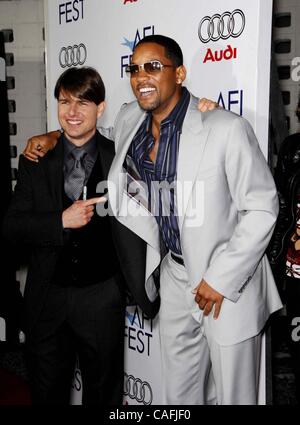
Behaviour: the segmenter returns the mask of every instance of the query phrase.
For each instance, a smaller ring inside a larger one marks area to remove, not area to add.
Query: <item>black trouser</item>
[[[289,340],[290,353],[291,353],[294,371],[296,380],[296,395],[299,405],[300,403],[300,279],[298,279],[287,277],[286,280],[286,303],[288,320]],[[294,319],[294,324],[292,323]]]
[[[33,404],[55,404],[64,405],[69,404],[70,394],[76,356],[78,355],[83,387],[82,398],[82,405],[99,405],[122,404],[123,380],[124,342],[124,320],[125,308],[123,298],[115,280],[110,279],[105,282],[82,288],[70,287],[65,288],[54,285],[50,287],[44,309],[33,331],[27,340],[27,355],[31,377],[32,397]]]

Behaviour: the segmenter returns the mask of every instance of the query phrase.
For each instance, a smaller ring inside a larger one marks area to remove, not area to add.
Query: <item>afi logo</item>
[[[154,25],[150,26],[146,26],[136,30],[136,32],[134,38],[128,39],[124,37],[123,36],[124,41],[121,44],[126,47],[130,50],[130,54],[122,55],[121,58],[121,68],[120,77],[123,78],[124,76],[124,70],[131,60],[132,52],[136,44],[143,38],[148,35],[153,35],[154,33]]]
[[[129,349],[138,353],[149,357],[151,352],[151,341],[153,337],[152,333],[153,331],[153,324],[152,319],[148,319],[141,310],[137,307],[127,307],[126,312],[126,317],[130,323],[125,325],[125,344]]]
[[[133,3],[139,1],[137,0],[124,0],[123,4],[125,5],[125,4],[129,3]]]
[[[72,0],[74,1],[70,1],[63,3],[59,4],[59,24],[65,23],[67,24],[76,21],[85,19],[84,18],[84,0]]]
[[[223,108],[236,113],[240,115],[241,116],[243,116],[243,105],[244,91],[242,90],[231,90],[229,91],[224,93],[222,92],[221,91],[217,101]]]

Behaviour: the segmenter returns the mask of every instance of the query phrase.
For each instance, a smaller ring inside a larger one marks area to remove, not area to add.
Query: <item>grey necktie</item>
[[[74,162],[69,171],[65,176],[64,185],[65,192],[71,200],[75,201],[79,198],[82,192],[85,179],[85,175],[84,158],[87,153],[85,150],[76,148],[69,154],[72,156]]]

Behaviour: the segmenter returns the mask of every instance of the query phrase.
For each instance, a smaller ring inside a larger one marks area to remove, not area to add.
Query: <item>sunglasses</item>
[[[125,71],[127,76],[133,76],[137,74],[140,70],[144,70],[147,74],[154,74],[158,72],[161,72],[164,67],[174,67],[174,65],[165,65],[161,63],[161,62],[157,60],[152,60],[154,61],[147,62],[143,64],[139,65],[135,64],[131,64],[127,66],[126,65]]]

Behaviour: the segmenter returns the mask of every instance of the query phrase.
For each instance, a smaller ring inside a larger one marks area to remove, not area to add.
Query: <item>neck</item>
[[[167,105],[165,104],[152,111],[152,114],[153,122],[159,127],[162,121],[169,116],[169,115],[175,107],[180,100],[181,98],[182,92],[181,85],[176,91],[172,98]]]
[[[77,147],[80,147],[84,145],[92,139],[96,132],[96,127],[94,130],[85,135],[81,137],[74,137],[65,132],[64,133],[65,137],[67,138],[69,142],[73,144]]]
[[[152,132],[155,139],[156,140],[159,138],[161,122],[168,117],[179,101],[180,101],[182,93],[182,89],[180,85],[172,99],[166,107],[166,105],[162,105],[156,109],[152,111]]]
[[[152,119],[152,134],[155,140],[158,140],[160,133],[160,125],[162,120],[157,121],[155,118],[155,116],[153,116]]]

